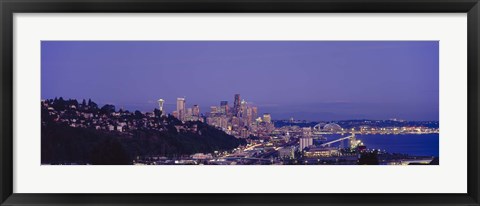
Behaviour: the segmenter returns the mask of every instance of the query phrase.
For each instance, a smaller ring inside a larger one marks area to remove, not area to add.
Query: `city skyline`
[[[346,42],[302,41],[256,42],[224,41],[210,42],[206,41],[130,42],[74,42],[42,41],[42,99],[61,97],[84,99],[96,99],[103,104],[110,103],[131,110],[150,111],[158,107],[158,98],[163,99],[166,113],[171,113],[175,110],[177,98],[185,98],[186,107],[199,106],[201,113],[208,111],[210,106],[220,106],[221,101],[227,101],[230,106],[234,106],[233,94],[241,94],[246,100],[259,108],[259,114],[270,113],[273,119],[285,119],[289,118],[311,120],[374,119],[438,120],[438,41],[406,42]]]
[[[439,131],[438,122],[421,122],[397,120],[384,120],[380,121],[362,120],[331,122],[278,121],[274,122],[269,114],[258,115],[258,109],[240,100],[240,94],[235,94],[234,106],[230,107],[223,100],[220,106],[213,106],[206,116],[201,116],[197,107],[187,108],[184,98],[177,98],[177,109],[170,115],[165,115],[157,110],[150,112],[127,111],[118,109],[113,105],[100,106],[93,101],[59,98],[42,100],[42,163],[47,164],[76,165],[81,164],[186,165],[302,165],[365,165],[433,165],[438,164],[439,145],[438,140]],[[159,98],[159,107],[161,112],[164,100]]]

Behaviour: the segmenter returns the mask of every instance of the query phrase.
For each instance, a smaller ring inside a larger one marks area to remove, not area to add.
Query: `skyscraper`
[[[256,107],[252,107],[252,119],[256,119],[258,116],[258,108]]]
[[[187,108],[186,111],[186,116],[185,114],[186,119],[191,119],[191,118],[193,115],[193,108]]]
[[[178,114],[178,118],[183,121],[184,121],[185,115],[185,98],[177,98],[177,110],[176,110]]]
[[[214,115],[216,115],[218,112],[218,107],[216,106],[211,106],[210,109],[211,116]]]
[[[241,105],[240,98],[240,94],[235,94],[234,99],[234,109],[233,107],[234,116],[239,117],[240,115],[240,109]]]
[[[267,123],[271,123],[271,115],[268,113],[264,113],[263,116],[263,121]]]
[[[243,101],[242,99],[240,109],[240,114],[242,118],[244,118],[248,115],[246,113],[247,111],[247,103],[244,99]]]
[[[252,123],[254,119],[253,120],[253,116],[252,113],[253,115],[252,109],[251,107],[247,107],[246,112],[247,125],[253,124]]]
[[[221,101],[220,104],[221,108],[221,112],[224,114],[228,114],[229,111],[227,110],[229,110],[228,105],[228,101]]]
[[[200,109],[198,105],[194,105],[193,108],[193,116],[198,117],[200,117]]]

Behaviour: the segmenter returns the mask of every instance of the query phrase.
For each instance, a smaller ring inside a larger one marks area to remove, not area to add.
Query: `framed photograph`
[[[176,1],[152,0],[143,1],[117,0],[70,1],[58,0],[17,1],[1,0],[1,122],[0,126],[1,160],[0,183],[1,205],[173,205],[298,205],[368,205],[375,204],[398,205],[480,205],[479,194],[478,90],[479,86],[479,0],[372,1],[368,0],[312,1],[269,0],[247,1],[186,0]]]

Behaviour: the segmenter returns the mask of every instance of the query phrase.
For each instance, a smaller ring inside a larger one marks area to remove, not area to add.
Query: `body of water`
[[[377,149],[384,150],[390,153],[400,153],[419,156],[439,156],[439,134],[402,134],[398,135],[388,134],[383,135],[377,134],[372,135],[372,134],[367,135],[355,134],[356,138],[362,141],[366,145],[368,149]],[[328,138],[328,142],[336,139],[342,137],[342,135],[322,135]],[[345,141],[344,146],[349,146]]]

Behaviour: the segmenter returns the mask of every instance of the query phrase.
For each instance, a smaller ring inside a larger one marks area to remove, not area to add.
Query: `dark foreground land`
[[[163,116],[157,111],[153,112],[148,116],[139,112],[116,111],[112,104],[100,108],[92,101],[79,103],[75,100],[56,99],[51,102],[49,107],[42,105],[41,150],[41,164],[87,164],[116,165],[133,164],[133,160],[145,156],[162,156],[170,158],[175,158],[196,153],[212,153],[216,151],[230,150],[246,143],[244,139],[238,139],[200,121],[190,122],[182,122],[171,116]]]

